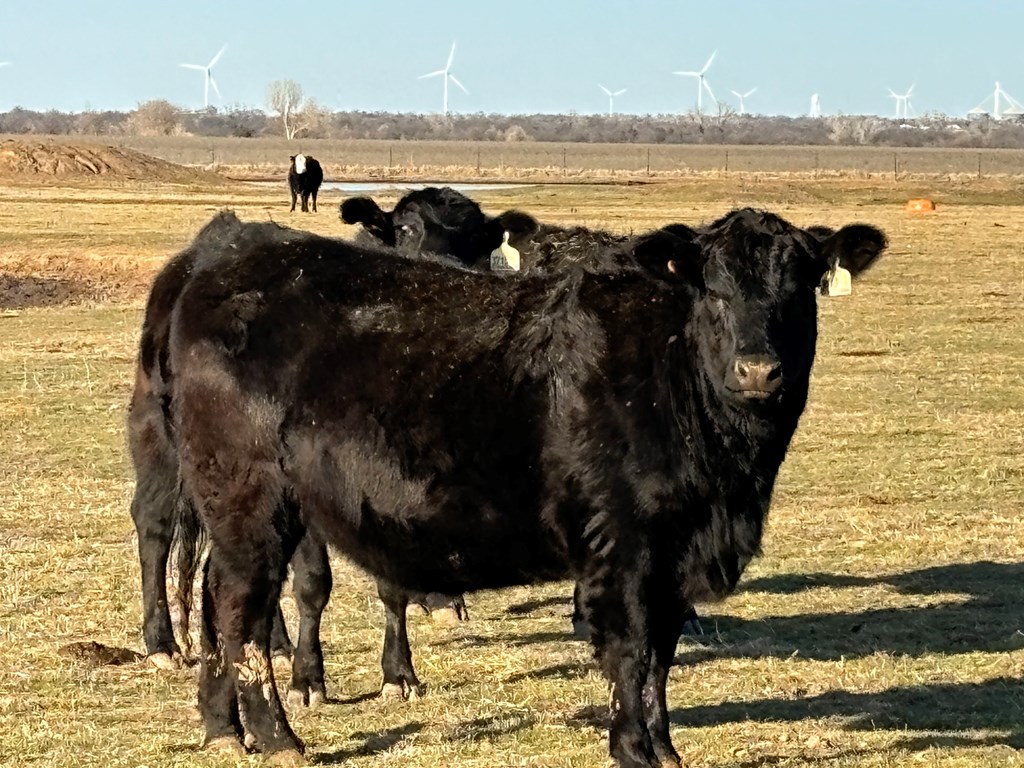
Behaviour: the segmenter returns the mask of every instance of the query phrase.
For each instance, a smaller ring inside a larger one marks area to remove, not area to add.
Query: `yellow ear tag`
[[[520,270],[520,254],[518,250],[508,244],[509,238],[509,234],[507,231],[503,233],[503,241],[500,246],[493,251],[490,256],[490,260],[491,270],[497,272],[516,272]]]
[[[823,294],[833,297],[850,295],[852,292],[852,286],[851,273],[838,265],[830,271],[826,285],[826,289]]]

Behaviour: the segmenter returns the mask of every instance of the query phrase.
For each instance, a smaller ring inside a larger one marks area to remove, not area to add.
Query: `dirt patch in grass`
[[[5,274],[0,274],[0,310],[13,310],[31,307],[70,303],[87,291],[86,285],[74,280]]]
[[[10,139],[0,142],[0,178],[5,180],[58,178],[63,179],[146,180],[185,184],[223,180],[214,173],[178,165],[134,150],[120,147],[85,144],[73,144]]]

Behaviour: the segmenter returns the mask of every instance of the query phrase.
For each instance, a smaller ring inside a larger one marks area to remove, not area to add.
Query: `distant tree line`
[[[276,81],[267,88],[268,111],[246,107],[188,111],[162,100],[145,102],[132,111],[40,112],[16,107],[0,115],[0,134],[36,134],[110,136],[186,135],[248,138],[266,136],[333,139],[522,141],[598,143],[767,145],[815,145],[980,148],[1024,148],[1024,120],[1010,117],[997,122],[985,116],[966,120],[935,114],[907,121],[868,116],[787,117],[739,114],[724,106],[716,114],[648,115],[535,114],[531,115],[466,114],[449,116],[376,112],[331,111],[303,97],[301,87],[292,81]]]

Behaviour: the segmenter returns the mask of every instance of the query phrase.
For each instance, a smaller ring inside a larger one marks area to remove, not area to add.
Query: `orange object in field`
[[[916,198],[908,200],[905,208],[909,211],[919,212],[924,211],[934,211],[936,208],[935,202],[930,199],[926,198]]]

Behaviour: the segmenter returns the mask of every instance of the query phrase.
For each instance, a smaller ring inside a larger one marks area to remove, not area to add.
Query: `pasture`
[[[747,570],[738,593],[721,604],[698,606],[707,636],[681,641],[668,686],[673,739],[686,765],[734,767],[1024,766],[1024,345],[1024,205],[1013,180],[716,176],[638,185],[538,186],[475,194],[490,213],[518,206],[543,219],[630,231],[674,221],[698,224],[741,204],[769,208],[801,225],[869,222],[887,231],[891,249],[848,297],[820,301],[821,327],[810,401],[780,476],[761,557]],[[123,426],[148,279],[217,210],[230,206],[244,219],[267,219],[336,236],[354,233],[337,218],[338,192],[323,192],[318,214],[288,213],[284,180],[278,190],[230,184],[215,188],[149,184],[0,186],[0,681],[0,766],[227,766],[236,759],[200,751],[194,670],[159,671],[140,663],[94,667],[61,654],[61,645],[82,639],[142,650],[138,561],[128,508],[132,486]],[[329,702],[317,711],[291,714],[314,764],[361,766],[604,766],[608,692],[585,644],[571,639],[571,584],[470,594],[470,621],[453,627],[413,618],[410,631],[415,663],[429,693],[418,701],[384,703],[376,698],[384,617],[370,579],[335,558],[335,589],[323,623]],[[932,195],[940,207],[928,215],[907,213],[904,200]]]

